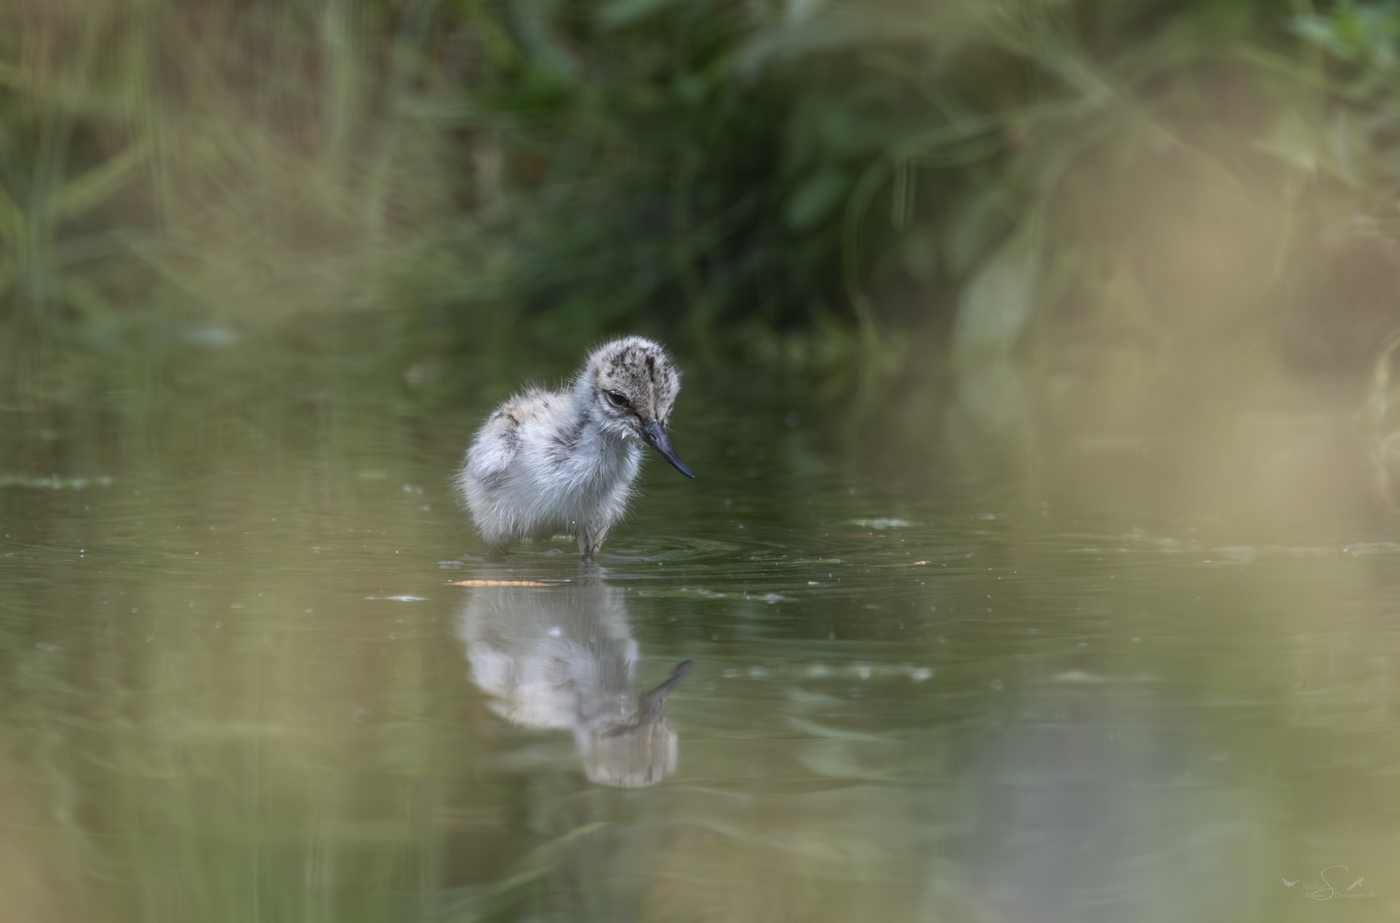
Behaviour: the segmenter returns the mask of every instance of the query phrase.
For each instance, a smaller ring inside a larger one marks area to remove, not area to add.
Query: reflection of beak
[[[694,474],[682,463],[671,448],[667,435],[660,424],[653,422],[642,427],[640,434],[642,439],[686,477],[694,478]]]
[[[669,678],[654,688],[639,695],[636,717],[636,726],[661,723],[665,717],[666,698],[689,673],[693,662],[687,659],[677,665]],[[623,731],[614,729],[603,736],[615,736]]]

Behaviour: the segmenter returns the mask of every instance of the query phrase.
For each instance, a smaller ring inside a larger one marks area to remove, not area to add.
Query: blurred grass
[[[1175,269],[1163,233],[1211,232],[1210,214],[1175,213],[1161,197],[1199,197],[1203,209],[1238,210],[1255,253],[1230,254],[1223,311],[1273,282],[1302,200],[1344,215],[1382,203],[1392,184],[1395,11],[1384,5],[1201,0],[1190,3],[919,3],[900,0],[818,3],[647,2],[487,4],[321,0],[290,3],[22,0],[7,7],[0,49],[0,232],[6,317],[73,326],[152,308],[219,322],[277,324],[308,311],[442,312],[463,340],[492,332],[579,340],[619,326],[654,326],[700,345],[741,339],[760,351],[771,334],[819,331],[828,316],[852,329],[950,327],[976,305],[957,298],[1033,213],[1048,225],[1038,249],[1079,291],[1116,272],[1081,264],[1120,261],[1151,303],[1150,323],[1171,328],[1182,291],[1151,276]],[[1055,285],[1034,306],[1058,325]]]
[[[1314,359],[1360,378],[1400,322],[1400,264],[1374,246],[1337,258],[1334,229],[1364,219],[1393,244],[1400,92],[1394,79],[1400,12],[1388,3],[920,0],[539,2],[495,5],[465,0],[255,0],[17,0],[0,13],[0,375],[50,396],[94,391],[115,375],[164,374],[242,341],[247,375],[263,375],[270,344],[289,348],[288,366],[351,351],[410,383],[418,395],[458,393],[502,369],[558,368],[596,337],[629,329],[660,335],[700,362],[745,361],[814,376],[825,398],[854,394],[863,413],[895,382],[952,380],[976,429],[1019,439],[1033,417],[1111,433],[1142,429],[1194,407],[1247,404]],[[1360,260],[1367,285],[1339,283],[1343,276]]]

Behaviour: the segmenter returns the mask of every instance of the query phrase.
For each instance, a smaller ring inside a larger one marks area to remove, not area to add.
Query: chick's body
[[[511,399],[492,415],[470,448],[460,482],[475,523],[487,543],[498,548],[521,536],[542,541],[557,533],[583,536],[605,530],[625,513],[640,463],[641,447],[637,443],[609,438],[581,424],[567,393],[532,390]]]
[[[664,428],[679,387],[679,376],[660,345],[633,336],[607,344],[593,353],[569,390],[530,389],[503,403],[476,433],[457,483],[480,533],[493,548],[501,549],[517,538],[546,539],[558,532],[577,536],[581,553],[592,554],[602,543],[610,528],[625,514],[640,466],[643,440],[684,473],[690,475],[671,450]]]

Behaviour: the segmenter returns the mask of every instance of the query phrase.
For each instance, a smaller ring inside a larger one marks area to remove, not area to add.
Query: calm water
[[[260,397],[162,385],[140,402],[127,389],[3,407],[0,508],[0,921],[588,921],[976,921],[1393,920],[1400,911],[1394,859],[1400,852],[1400,531],[1376,516],[1282,531],[1122,505],[1120,483],[1091,503],[1063,501],[1046,475],[1000,474],[978,454],[948,447],[937,409],[885,439],[854,438],[813,408],[704,385],[699,373],[677,409],[676,449],[699,476],[690,483],[653,458],[636,512],[588,569],[566,541],[487,562],[446,484],[483,406],[432,416],[329,392]],[[659,712],[643,695],[686,659],[694,665]]]

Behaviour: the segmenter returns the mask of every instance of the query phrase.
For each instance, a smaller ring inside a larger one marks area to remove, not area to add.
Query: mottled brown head
[[[694,477],[670,449],[666,427],[680,387],[680,374],[663,348],[653,341],[638,337],[628,337],[607,343],[592,354],[579,382],[592,393],[598,418],[609,428],[620,434],[640,438],[654,448],[683,474]]]

